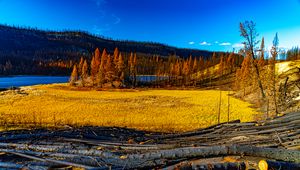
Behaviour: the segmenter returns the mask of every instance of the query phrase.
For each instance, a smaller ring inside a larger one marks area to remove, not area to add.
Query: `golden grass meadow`
[[[141,130],[165,132],[179,132],[193,130],[199,128],[203,128],[217,123],[217,119],[219,108],[219,101],[220,91],[216,90],[152,90],[98,91],[94,90],[90,91],[76,91],[69,88],[67,84],[56,84],[52,85],[42,85],[26,87],[22,87],[19,93],[9,92],[3,92],[0,96],[0,111],[2,124],[14,124],[19,125],[31,123],[46,127],[57,126],[61,125],[82,126],[90,125],[94,126],[113,126],[133,128]],[[230,96],[230,120],[240,119],[242,122],[251,121],[260,113],[253,109],[250,104]],[[226,122],[228,118],[227,116],[228,110],[228,92],[222,91],[221,114],[220,122]]]

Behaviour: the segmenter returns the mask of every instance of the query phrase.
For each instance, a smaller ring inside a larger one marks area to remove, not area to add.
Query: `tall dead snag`
[[[252,63],[253,67],[254,67],[258,85],[260,89],[263,100],[266,97],[262,83],[260,76],[260,71],[258,66],[258,62],[256,62],[257,59],[255,51],[257,45],[259,41],[256,40],[258,36],[258,34],[255,27],[256,27],[256,24],[252,21],[246,21],[242,23],[240,23],[240,34],[244,39],[245,37],[245,42],[244,42],[246,53],[250,53],[249,54],[252,58]]]
[[[273,41],[273,45],[271,49],[271,56],[272,54],[271,63],[271,75],[272,85],[271,83],[272,89],[272,96],[274,104],[275,112],[277,115],[278,113],[277,101],[276,94],[276,71],[275,66],[276,62],[276,58],[278,54],[278,48],[279,42],[278,35],[276,32],[276,34]]]
[[[260,69],[260,71],[262,71],[262,67],[263,68],[265,64],[264,55],[265,48],[264,41],[264,37],[263,37],[261,42],[260,51],[260,57],[258,63],[258,65]]]

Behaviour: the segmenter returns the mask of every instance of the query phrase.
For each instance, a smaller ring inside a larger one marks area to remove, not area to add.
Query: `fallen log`
[[[135,160],[146,160],[169,159],[176,159],[185,158],[189,159],[191,158],[208,157],[212,157],[228,155],[241,155],[259,157],[284,161],[295,162],[297,163],[300,162],[300,151],[289,150],[272,148],[261,148],[253,146],[245,146],[233,145],[231,146],[223,146],[201,147],[194,147],[182,148],[152,152],[147,153],[143,154],[135,154],[129,155],[125,158],[129,159],[129,162]]]
[[[169,169],[186,170],[192,170],[196,169],[201,170],[246,170],[246,165],[244,162],[230,163],[218,163],[206,164],[196,163],[192,161],[185,161],[187,162],[182,162],[178,164],[171,166],[166,167],[163,169]]]
[[[11,168],[16,169],[23,169],[21,168],[26,169],[30,169],[24,165],[20,164],[13,163],[9,162],[0,162],[0,169],[4,168],[7,169],[13,169]]]
[[[55,152],[53,151],[60,153],[76,154],[81,155],[97,156],[106,157],[114,157],[116,156],[112,153],[98,150],[96,148],[94,149],[71,149],[67,147],[65,149],[63,145],[62,146],[58,146],[36,145],[25,144],[7,143],[0,143],[0,148],[4,148],[3,147],[7,148],[12,148],[22,150],[31,150],[49,152]]]
[[[261,160],[260,162],[259,160],[258,166],[260,170],[269,170],[276,169],[289,170],[293,170],[300,169],[300,164],[298,163],[283,162],[277,161],[265,160]]]
[[[66,165],[76,167],[88,169],[95,169],[95,167],[88,166],[80,164],[74,163],[58,160],[51,159],[47,158],[42,158],[34,156],[21,153],[15,151],[13,152],[7,152],[7,153],[15,155],[26,158],[34,160],[43,162],[47,162],[54,163],[60,165]]]

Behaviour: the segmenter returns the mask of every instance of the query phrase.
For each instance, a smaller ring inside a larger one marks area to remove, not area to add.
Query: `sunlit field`
[[[0,109],[2,125],[11,124],[21,125],[28,124],[45,127],[49,127],[65,125],[76,126],[94,125],[101,126],[113,126],[133,128],[152,131],[169,132],[187,131],[199,128],[203,128],[217,123],[218,119],[220,91],[214,90],[145,90],[141,91],[137,90],[113,91],[78,91],[69,89],[68,85],[58,84],[56,85],[47,85],[27,87],[23,87],[19,93],[7,92],[3,92],[0,96]],[[247,103],[232,97],[229,98],[230,104],[229,111],[231,120],[239,119],[244,122],[254,120],[257,114],[260,114]],[[220,123],[228,121],[228,92],[222,92]]]

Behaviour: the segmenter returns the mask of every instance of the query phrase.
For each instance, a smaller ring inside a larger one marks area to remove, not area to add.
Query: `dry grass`
[[[22,88],[24,94],[12,93],[6,93],[0,96],[0,114],[4,123],[22,124],[31,123],[43,126],[54,126],[67,124],[81,126],[88,125],[111,126],[127,127],[145,130],[166,132],[185,131],[206,127],[217,123],[218,106],[219,98],[219,91],[213,90],[156,90],[134,91],[78,91],[70,90],[67,85],[46,85],[27,87]],[[252,121],[258,113],[247,103],[230,96],[230,120],[240,119],[242,121]],[[227,122],[228,97],[227,96],[228,92],[222,92],[221,122]]]

